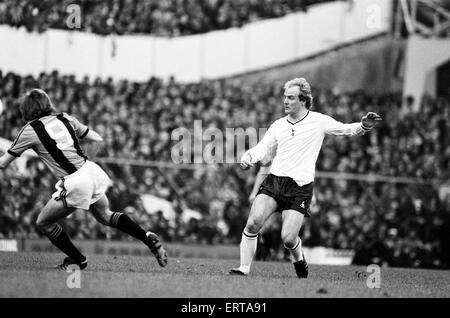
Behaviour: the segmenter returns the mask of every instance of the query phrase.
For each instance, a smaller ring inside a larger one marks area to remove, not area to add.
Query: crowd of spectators
[[[377,263],[392,266],[449,267],[449,238],[448,233],[450,209],[449,185],[444,182],[450,179],[450,133],[450,97],[424,98],[417,113],[404,103],[400,93],[374,95],[358,92],[336,94],[313,85],[314,109],[344,122],[359,121],[367,111],[377,111],[384,119],[370,134],[359,137],[326,137],[316,170],[415,178],[429,183],[396,183],[317,178],[310,219],[306,219],[301,235],[305,246],[322,246],[340,249],[354,249],[356,263]],[[95,79],[76,80],[73,76],[65,76],[55,72],[35,77],[22,77],[12,73],[0,74],[0,96],[5,108],[0,117],[0,136],[13,141],[23,124],[18,109],[19,96],[28,89],[38,86],[48,92],[58,110],[70,113],[104,136],[105,145],[98,157],[154,161],[172,163],[171,151],[178,140],[172,140],[171,135],[176,128],[184,127],[192,131],[194,120],[202,120],[202,127],[216,127],[223,131],[227,128],[265,128],[282,115],[283,83],[260,83],[251,85],[238,79],[227,79],[189,84],[178,83],[174,78],[166,81],[154,78],[144,83]],[[181,241],[199,244],[238,243],[249,211],[248,198],[257,170],[243,171],[235,164],[190,166],[186,169],[159,168],[116,164],[102,164],[115,182],[109,193],[113,209],[124,211],[144,226],[160,233],[166,241]],[[0,237],[39,237],[34,222],[40,210],[50,196],[56,181],[40,161],[31,158],[25,170],[14,167],[0,172]],[[76,212],[64,224],[71,236],[77,238],[127,239],[126,235],[97,223],[88,213]],[[279,241],[279,224],[275,215],[261,236],[259,257],[277,259],[284,258],[284,251]],[[177,212],[173,219],[166,219],[162,213],[146,214],[141,194],[152,194],[172,202]],[[182,215],[187,208],[201,212],[202,219],[183,220]]]
[[[310,5],[331,0],[182,0],[151,0],[147,1],[131,0],[66,0],[60,1],[54,0],[48,1],[26,0],[0,0],[0,24],[6,24],[17,27],[24,27],[29,31],[35,31],[42,32],[50,28],[59,29],[74,29],[75,25],[79,30],[105,35],[114,34],[128,34],[132,33],[151,34],[165,37],[205,33],[211,31],[243,26],[247,23],[262,19],[281,17],[289,13],[301,10],[306,11]],[[72,5],[79,5],[80,19],[78,28],[76,17],[77,9]]]

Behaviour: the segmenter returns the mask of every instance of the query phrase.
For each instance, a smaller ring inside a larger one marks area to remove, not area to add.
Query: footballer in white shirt
[[[230,274],[245,276],[249,274],[251,265],[257,246],[257,240],[259,233],[265,222],[273,212],[282,212],[282,221],[281,238],[285,247],[290,252],[296,273],[299,278],[308,278],[308,266],[302,250],[301,240],[298,234],[302,226],[304,217],[309,217],[309,207],[312,199],[316,161],[318,157],[325,135],[360,136],[371,130],[381,118],[377,113],[369,112],[362,118],[361,122],[347,124],[339,122],[329,116],[310,110],[313,102],[310,84],[303,78],[296,78],[285,83],[284,90],[284,109],[286,116],[277,120],[270,126],[263,139],[254,147],[243,154],[240,165],[245,170],[273,154],[272,162],[269,173],[262,183],[254,199],[246,225],[243,231],[240,247],[240,267],[231,269]]]

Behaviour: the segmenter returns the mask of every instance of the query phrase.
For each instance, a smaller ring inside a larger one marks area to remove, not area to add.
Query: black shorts
[[[285,210],[296,210],[308,217],[310,216],[309,211],[311,201],[313,193],[313,182],[310,183],[301,187],[290,177],[281,177],[269,174],[259,188],[258,194],[265,194],[275,199],[277,203],[277,207],[276,211],[281,212]]]

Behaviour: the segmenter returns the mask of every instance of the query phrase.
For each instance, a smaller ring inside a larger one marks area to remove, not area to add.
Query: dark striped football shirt
[[[87,158],[83,152],[79,140],[86,136],[90,128],[80,123],[76,118],[64,113],[47,116],[34,120],[25,125],[19,133],[9,150],[8,153],[14,156],[18,157],[25,151],[31,147],[43,161],[55,174],[58,178],[66,176],[73,173],[83,166]]]

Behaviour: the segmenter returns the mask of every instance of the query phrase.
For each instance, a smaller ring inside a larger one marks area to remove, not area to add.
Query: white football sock
[[[239,269],[246,274],[248,274],[250,270],[251,264],[257,248],[258,234],[260,233],[254,234],[250,234],[244,230],[242,236],[240,246],[240,265]]]
[[[302,246],[302,242],[300,238],[301,237],[297,237],[297,241],[295,245],[291,248],[284,245],[287,248],[290,253],[292,257],[293,262],[295,262],[299,261],[303,259]]]

